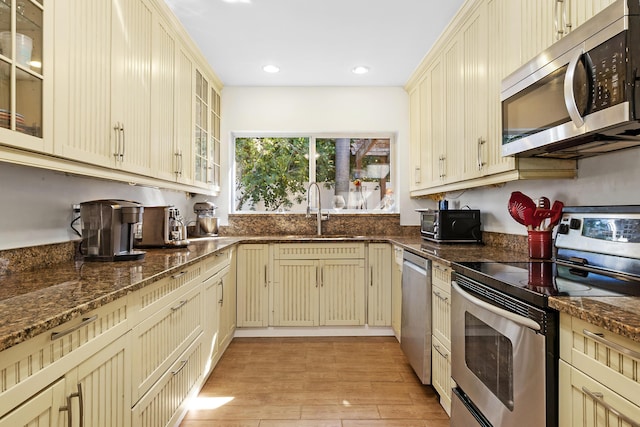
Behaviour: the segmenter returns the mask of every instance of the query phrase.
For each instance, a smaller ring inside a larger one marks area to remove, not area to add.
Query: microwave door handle
[[[564,97],[566,106],[571,119],[577,128],[584,126],[584,120],[578,109],[575,97],[574,88],[575,71],[578,64],[584,53],[584,49],[580,48],[575,53],[568,65],[567,71],[565,75],[564,84]]]
[[[451,281],[452,286],[460,295],[471,303],[497,315],[505,318],[523,326],[527,327],[536,331],[540,331],[541,327],[538,323],[531,319],[511,312],[495,306],[473,296],[465,291],[454,281]]]

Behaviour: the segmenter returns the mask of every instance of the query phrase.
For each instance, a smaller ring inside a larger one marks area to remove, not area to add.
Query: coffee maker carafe
[[[133,250],[134,236],[134,225],[142,221],[143,207],[139,203],[130,201],[111,199],[113,200],[98,200],[83,202],[80,206],[80,213],[82,224],[82,250],[85,260],[100,261],[117,261],[142,259],[146,255],[144,251]]]

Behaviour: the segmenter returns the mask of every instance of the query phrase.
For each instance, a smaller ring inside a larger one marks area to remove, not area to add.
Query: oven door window
[[[499,332],[470,313],[465,312],[465,362],[468,368],[509,410],[513,411],[513,384],[514,380],[513,369],[513,349],[512,342]]]

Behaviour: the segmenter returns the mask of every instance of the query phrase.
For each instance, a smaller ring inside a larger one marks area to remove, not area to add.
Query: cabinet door
[[[487,25],[486,2],[482,1],[467,19],[459,31],[464,50],[463,71],[463,88],[464,92],[463,111],[464,140],[462,149],[464,153],[464,167],[461,178],[470,179],[482,176],[485,172],[485,162],[482,157],[483,151],[488,139],[487,126],[488,121],[487,110],[487,72],[488,36],[489,30]],[[449,142],[455,145],[455,140]]]
[[[189,54],[182,49],[178,49],[177,58],[176,76],[175,77],[176,85],[174,121],[176,134],[176,154],[177,178],[180,183],[193,184],[193,164],[194,160],[193,139],[193,133],[194,85],[194,66]]]
[[[382,243],[373,243],[369,245],[368,256],[369,274],[367,298],[368,302],[367,324],[370,326],[391,326],[392,298],[392,267],[395,263],[392,254],[391,245]]]
[[[130,356],[128,343],[129,335],[125,334],[121,337],[94,355],[88,358],[75,369],[66,375],[67,396],[71,397],[70,402],[75,427],[81,425],[96,427],[131,427],[131,367],[129,361]],[[79,413],[75,413],[81,403],[83,410],[83,424],[80,420]]]
[[[236,297],[236,280],[233,270],[229,269],[223,274],[218,286],[218,301],[220,313],[219,330],[220,340],[220,345],[224,348],[229,344],[233,337],[236,326],[236,308],[237,304]]]
[[[445,119],[444,138],[439,147],[438,166],[442,183],[456,182],[462,179],[464,168],[464,115],[463,111],[464,101],[464,49],[463,38],[460,33],[457,33],[443,51],[444,93]]]
[[[177,45],[173,32],[165,22],[156,18],[153,23],[153,35],[151,95],[151,138],[154,144],[154,149],[149,153],[153,156],[154,172],[156,177],[166,180],[173,181],[178,179],[181,165],[177,147],[175,122],[176,116],[176,108],[178,93],[176,89],[177,83]]]
[[[62,419],[66,419],[64,413],[59,410],[67,405],[67,401],[65,397],[65,383],[64,379],[60,379],[52,385],[40,392],[31,399],[4,417],[0,419],[0,427],[32,426],[41,427],[52,427],[65,425]]]
[[[394,246],[394,260],[392,270],[392,317],[392,328],[397,339],[401,336],[402,301],[402,275],[403,249],[398,246]]]
[[[55,25],[55,57],[54,113],[55,118],[54,137],[54,153],[63,157],[97,165],[111,167],[115,165],[115,133],[111,120],[111,64],[112,4],[111,0],[57,0],[50,5],[54,8],[56,22],[64,22],[66,25]]]
[[[521,22],[519,33],[521,34],[521,54],[520,63],[522,64],[528,61],[540,53],[558,39],[558,31],[555,26],[554,14],[557,7],[561,7],[556,0],[520,0],[521,10],[520,16]]]
[[[488,0],[487,5],[487,27],[490,28],[487,55],[487,107],[488,121],[487,138],[480,150],[480,160],[483,164],[483,174],[488,175],[514,170],[516,164],[515,156],[502,157],[502,111],[500,97],[502,79],[517,68],[520,64],[520,39],[521,29],[516,25],[520,14],[520,3],[512,0]]]
[[[421,162],[421,116],[426,113],[420,110],[420,87],[416,86],[409,92],[410,102],[410,161],[411,161],[409,178],[410,186],[410,190],[422,189],[422,180],[423,166]]]
[[[451,408],[451,391],[452,387],[451,380],[451,353],[449,349],[443,345],[434,335],[432,343],[432,384],[433,386],[440,396],[440,403],[448,414],[450,414]]]
[[[269,288],[268,271],[269,259],[268,252],[270,247],[266,244],[253,244],[249,245],[239,245],[237,255],[237,327],[266,327],[269,323]]]
[[[365,286],[364,259],[331,259],[321,261],[320,272],[320,291],[319,324],[340,326],[365,324]]]
[[[444,83],[444,65],[441,56],[437,55],[427,69],[425,80],[420,84],[423,112],[423,122],[426,128],[424,133],[422,145],[424,164],[422,168],[426,169],[423,173],[426,188],[442,184],[445,177],[444,163],[446,156],[445,112]]]
[[[432,333],[447,349],[451,349],[451,297],[450,284],[451,270],[450,268],[434,262],[432,270]],[[439,281],[436,277],[440,277]]]
[[[566,12],[565,33],[573,30],[614,2],[616,0],[567,0]]]
[[[143,0],[113,0],[113,12],[111,80],[112,93],[111,112],[111,126],[119,127],[119,131],[115,131],[117,159],[116,166],[128,171],[148,176],[153,176],[151,165],[151,154],[153,149],[150,132],[151,122],[151,89],[152,27],[153,12],[150,6]]]
[[[209,361],[215,360],[219,357],[220,341],[220,293],[219,289],[224,276],[228,273],[228,267],[208,278],[203,283],[203,287],[202,310],[204,317],[202,341],[204,350],[207,351],[203,358],[205,365],[202,369],[206,369]]]
[[[320,263],[316,260],[307,260],[286,259],[274,261],[272,326],[319,326],[319,315],[318,311],[319,305]],[[333,287],[334,283],[328,286]]]

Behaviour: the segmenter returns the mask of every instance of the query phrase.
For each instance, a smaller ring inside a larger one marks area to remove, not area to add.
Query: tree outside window
[[[389,180],[390,174],[390,139],[360,138],[271,137],[236,137],[235,144],[236,178],[235,187],[235,211],[305,211],[308,183],[315,181],[322,187],[321,202],[323,208],[331,208],[337,211],[393,211],[393,196]]]

